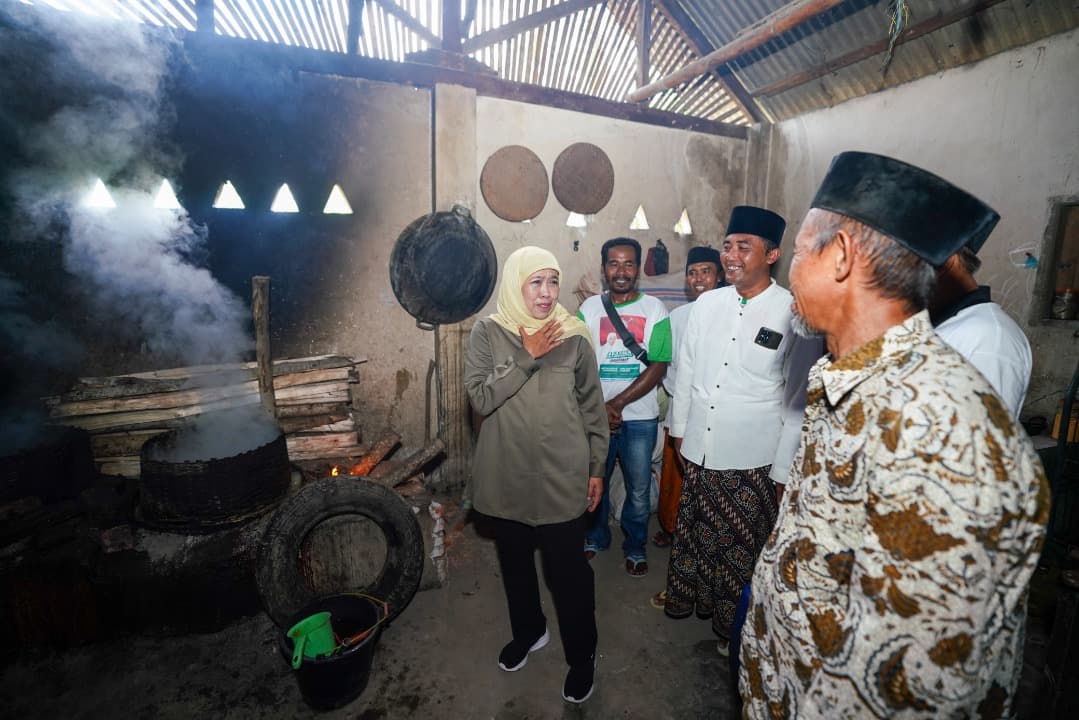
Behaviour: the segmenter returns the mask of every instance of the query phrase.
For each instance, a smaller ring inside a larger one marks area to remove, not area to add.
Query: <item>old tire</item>
[[[271,517],[259,545],[256,566],[256,580],[264,608],[279,627],[317,595],[302,570],[301,553],[305,539],[321,522],[344,515],[362,516],[378,525],[386,538],[386,558],[377,579],[368,587],[341,587],[339,592],[361,592],[385,601],[388,606],[388,619],[392,619],[403,610],[416,592],[422,576],[424,545],[420,526],[409,505],[390,488],[359,478],[348,476],[337,478],[326,478],[306,486],[282,503]]]

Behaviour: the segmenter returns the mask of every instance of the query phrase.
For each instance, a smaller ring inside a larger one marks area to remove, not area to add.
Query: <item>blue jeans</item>
[[[620,461],[626,487],[626,497],[620,520],[621,527],[626,537],[622,546],[624,557],[633,560],[645,560],[648,520],[650,512],[651,462],[657,435],[658,419],[624,421],[618,430],[611,433],[604,480],[602,499],[593,515],[586,539],[585,549],[596,551],[608,549],[611,543],[611,534],[608,523],[610,511],[609,486],[616,460]]]

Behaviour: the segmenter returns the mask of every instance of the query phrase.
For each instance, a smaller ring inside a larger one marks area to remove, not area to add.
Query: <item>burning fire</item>
[[[340,471],[339,470],[338,465],[337,467],[336,465],[332,467],[330,475],[331,477],[335,477],[339,476]]]

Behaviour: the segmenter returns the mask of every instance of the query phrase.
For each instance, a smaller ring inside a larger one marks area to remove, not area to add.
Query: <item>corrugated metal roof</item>
[[[912,15],[908,30],[885,73],[881,60],[890,21],[888,0],[848,0],[758,47],[728,64],[735,80],[747,91],[767,119],[778,121],[951,68],[1079,26],[1079,0],[907,0]],[[493,70],[503,79],[621,101],[637,86],[638,0],[477,0],[463,3],[465,51]],[[653,0],[650,8],[650,83],[695,60],[703,52],[726,45],[747,28],[789,2],[785,0]],[[349,0],[214,0],[214,31],[220,34],[340,53],[347,52]],[[361,55],[396,61],[418,58],[441,45],[442,0],[368,0],[362,4],[362,30],[356,51]],[[714,71],[648,99],[651,108],[740,125],[751,121]],[[195,0],[20,0],[29,3],[193,30],[197,27]],[[537,24],[537,14],[552,21]]]
[[[886,39],[889,23],[888,2],[867,0],[850,0],[763,45],[730,64],[734,73],[771,120],[782,120],[948,69],[1079,26],[1079,2],[1072,0],[907,0],[912,13],[910,28],[926,24],[926,29],[966,14],[966,16],[897,46],[887,72],[882,72],[883,55],[878,53],[838,68],[835,63],[856,58],[861,50]],[[681,7],[715,48],[730,42],[745,28],[786,4],[785,0],[671,0]],[[788,88],[792,78],[803,82]]]
[[[637,85],[637,40],[639,9],[638,0],[613,0],[590,2],[582,0],[476,0],[465,34],[466,43],[546,10],[558,15],[554,20],[480,46],[468,53],[504,79],[620,101]],[[214,0],[214,31],[219,34],[340,53],[347,52],[349,0]],[[395,61],[408,60],[441,44],[442,3],[438,0],[368,0],[364,4],[357,54]],[[197,28],[195,0],[21,0],[27,3],[192,30]],[[694,117],[744,125],[750,122],[714,72],[647,101],[650,107]],[[674,24],[654,4],[650,16],[650,82],[694,60],[698,56]]]

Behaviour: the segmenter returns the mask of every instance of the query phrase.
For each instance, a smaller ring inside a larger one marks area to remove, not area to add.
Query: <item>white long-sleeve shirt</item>
[[[955,349],[976,367],[1000,396],[1013,416],[1019,418],[1032,372],[1032,355],[1028,339],[1014,320],[997,303],[985,302],[966,307],[937,326],[936,331],[946,343]]]
[[[792,295],[773,281],[769,288],[744,303],[732,286],[703,293],[691,307],[683,339],[678,341],[678,363],[670,435],[682,438],[682,456],[709,469],[745,469],[773,465],[772,480],[785,482],[798,443],[804,399],[805,377],[812,362],[820,355],[820,342],[797,340],[790,325]],[[767,348],[761,331],[782,336],[776,349]]]

